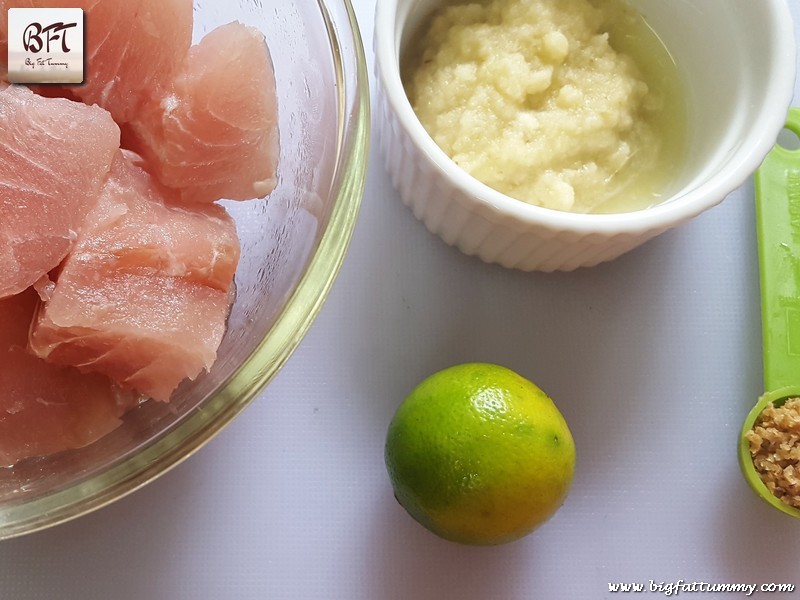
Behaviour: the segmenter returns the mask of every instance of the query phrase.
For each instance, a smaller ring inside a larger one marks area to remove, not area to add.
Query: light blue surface
[[[0,598],[5,600],[78,599],[82,600],[445,599],[561,600],[617,597],[607,591],[611,582],[800,583],[800,525],[766,505],[749,490],[736,465],[736,440],[741,421],[762,390],[760,318],[752,188],[749,182],[718,207],[611,264],[570,274],[540,275],[507,271],[463,256],[427,232],[399,202],[385,176],[375,147],[361,216],[345,266],[322,313],[294,356],[262,397],[214,441],[186,463],[139,492],[103,510],[53,530],[0,544]],[[578,467],[572,493],[556,517],[528,539],[499,548],[466,548],[439,540],[414,523],[394,502],[383,464],[383,436],[395,407],[419,380],[441,367],[469,360],[497,361],[534,380],[553,397],[572,427],[578,451]],[[374,0],[354,0],[370,61]],[[790,0],[796,23],[800,20],[800,4]]]

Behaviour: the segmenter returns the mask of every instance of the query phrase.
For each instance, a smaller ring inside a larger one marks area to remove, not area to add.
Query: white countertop
[[[609,582],[795,583],[800,587],[800,524],[769,507],[751,492],[738,471],[735,448],[741,421],[762,390],[760,318],[752,188],[749,182],[717,208],[610,264],[569,274],[526,274],[486,265],[458,253],[427,232],[400,203],[384,173],[377,146],[373,145],[366,194],[350,251],[330,297],[312,329],[278,377],[246,412],[196,456],[144,489],[96,513],[48,531],[0,544],[0,597],[4,600],[197,600],[295,598],[304,600],[581,599],[610,597]],[[552,396],[570,424],[579,451],[576,477],[568,501],[551,521],[522,541],[495,548],[464,547],[440,540],[420,527],[395,503],[383,462],[384,434],[396,406],[421,379],[440,368],[470,360],[504,364],[536,382]],[[373,0],[354,0],[372,72]],[[800,4],[790,0],[799,32]]]

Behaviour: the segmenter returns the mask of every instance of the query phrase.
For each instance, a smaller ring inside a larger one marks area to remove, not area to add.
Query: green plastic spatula
[[[800,518],[800,510],[785,504],[772,494],[761,480],[754,466],[745,434],[752,429],[757,418],[769,403],[779,406],[789,398],[800,397],[800,150],[791,150],[777,144],[765,159],[755,176],[755,190],[762,307],[763,359],[765,392],[744,421],[739,443],[739,463],[746,479],[755,492],[774,507],[789,515]],[[785,128],[800,137],[800,109],[792,108]]]

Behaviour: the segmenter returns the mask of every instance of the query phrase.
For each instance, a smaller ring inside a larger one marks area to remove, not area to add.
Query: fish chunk
[[[219,199],[242,200],[261,198],[270,194],[276,185],[279,153],[278,112],[273,64],[263,34],[255,29],[236,22],[215,29],[189,50],[188,58],[172,85],[143,109],[131,124],[135,140],[133,149],[143,155],[163,185],[179,190],[183,202],[212,202]]]
[[[74,245],[86,215],[96,205],[100,191],[120,142],[120,131],[108,112],[96,106],[89,106],[62,99],[42,98],[23,86],[11,85],[0,90],[0,299],[20,293],[58,265]]]
[[[20,294],[0,301],[0,466],[12,466],[21,459],[50,454],[85,446],[103,437],[121,424],[120,417],[128,410],[137,405],[140,397],[115,385],[105,376],[81,374],[77,369],[48,363],[28,351],[28,332],[39,298],[32,288]]]
[[[153,90],[169,84],[186,58],[191,42],[193,23],[193,0],[0,0],[0,9],[4,16],[9,8],[82,8],[85,15],[85,75],[83,84],[68,88],[86,104],[97,104],[110,112],[118,123],[125,123],[133,117],[148,99]],[[3,73],[7,68],[7,19],[0,17],[0,59]]]
[[[130,153],[120,151],[116,157],[97,207],[92,211],[73,251],[65,260],[30,332],[30,346],[37,355],[51,362],[79,367],[82,371],[103,373],[122,386],[137,390],[157,400],[167,401],[176,387],[186,378],[192,379],[213,364],[225,330],[230,301],[230,291],[240,252],[234,223],[223,208],[215,204],[188,207],[171,202],[170,193],[135,164],[139,159]]]

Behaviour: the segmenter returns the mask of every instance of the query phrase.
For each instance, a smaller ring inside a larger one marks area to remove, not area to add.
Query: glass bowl
[[[318,313],[341,265],[356,220],[365,182],[369,129],[369,93],[363,48],[350,0],[195,0],[195,43],[211,29],[234,20],[259,28],[265,35],[273,57],[279,97],[281,156],[278,185],[267,202],[224,203],[236,220],[242,244],[242,258],[236,277],[236,296],[227,331],[213,369],[196,380],[182,384],[169,404],[148,401],[126,415],[120,428],[86,448],[21,462],[12,468],[0,469],[0,540],[39,530],[83,515],[132,492],[183,461],[212,438],[256,397],[289,357]]]

